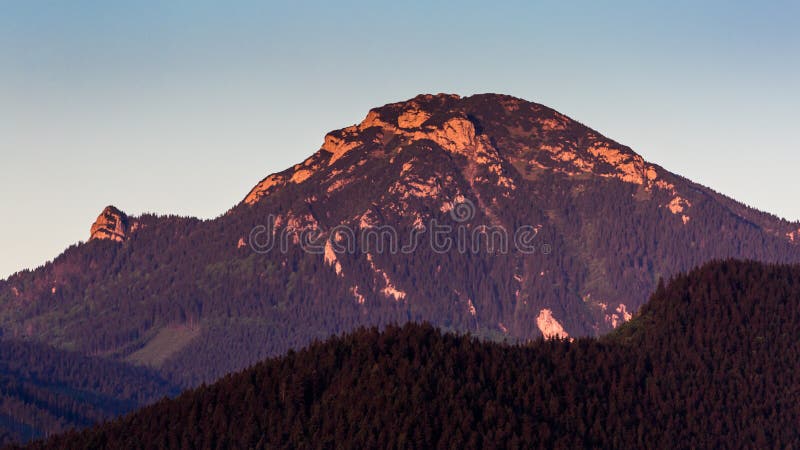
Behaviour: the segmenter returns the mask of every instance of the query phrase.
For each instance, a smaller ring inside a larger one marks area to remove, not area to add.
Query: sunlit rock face
[[[360,123],[327,133],[319,151],[304,162],[278,174],[270,175],[255,186],[243,201],[250,205],[291,184],[299,184],[315,177],[324,177],[331,191],[340,189],[350,183],[352,168],[379,159],[393,159],[411,147],[432,145],[439,150],[464,158],[469,165],[467,175],[477,183],[492,184],[506,190],[514,190],[519,184],[519,179],[534,176],[535,172],[543,170],[572,177],[589,176],[614,179],[627,183],[642,186],[643,190],[668,192],[674,197],[680,194],[668,173],[647,162],[632,150],[545,106],[504,95],[486,94],[463,98],[452,94],[424,94],[403,102],[393,103],[372,109]],[[682,203],[684,216],[691,203]],[[670,211],[675,212],[674,206],[669,206]]]
[[[253,204],[268,194],[274,188],[284,185],[286,180],[282,175],[274,174],[267,177],[256,185],[251,190],[245,198],[244,202],[247,204]]]
[[[90,240],[110,240],[120,242],[124,241],[127,237],[130,230],[130,220],[126,214],[113,206],[107,206],[101,213],[91,227],[90,234]]]
[[[537,325],[545,339],[564,338],[570,337],[569,335],[564,329],[562,325],[554,318],[551,309],[542,309],[536,319]]]

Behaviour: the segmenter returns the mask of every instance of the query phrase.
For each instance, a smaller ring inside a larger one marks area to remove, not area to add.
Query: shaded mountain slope
[[[0,284],[0,325],[5,336],[22,337],[89,354],[146,364],[187,387],[327,336],[365,326],[421,321],[491,339],[528,340],[544,335],[595,336],[608,331],[629,319],[656,286],[657,280],[717,258],[736,257],[771,262],[800,262],[800,226],[749,208],[644,160],[636,152],[549,108],[509,96],[487,94],[462,98],[454,95],[424,95],[371,110],[362,123],[328,133],[320,149],[303,162],[259,182],[238,205],[214,220],[151,216],[127,217],[120,209],[107,208],[92,228],[92,240],[71,248],[43,268],[15,275]],[[450,249],[432,244],[434,224],[449,227]],[[528,233],[520,247],[515,239],[520,230]],[[460,236],[467,236],[466,247],[458,247]],[[401,251],[413,241],[413,251]]]
[[[124,364],[62,351],[34,343],[4,340],[0,342],[0,445],[54,434],[76,427],[86,427],[99,421],[119,415],[178,392],[176,388],[163,380],[154,371],[129,366]]]
[[[792,448],[800,443],[796,424],[800,417],[800,338],[800,267],[729,261],[711,263],[660,286],[638,317],[601,339],[554,340],[511,346],[442,333],[427,325],[361,330],[258,365],[252,368],[88,431],[59,436],[30,448],[331,448],[664,448]]]

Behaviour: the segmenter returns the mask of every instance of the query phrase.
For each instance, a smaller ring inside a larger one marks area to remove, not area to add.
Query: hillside
[[[0,327],[4,336],[32,340],[68,350],[146,365],[182,386],[195,386],[255,362],[361,326],[426,321],[438,327],[495,340],[525,341],[544,335],[599,336],[628,320],[654,289],[658,280],[715,259],[732,257],[784,263],[800,263],[800,226],[745,206],[649,162],[629,148],[548,107],[508,96],[491,94],[462,97],[442,94],[422,96],[372,109],[361,123],[330,132],[307,160],[261,181],[235,206],[215,220],[126,215],[123,208],[106,207],[91,227],[90,241],[71,247],[51,263],[0,282]]]
[[[751,262],[728,261],[711,263],[660,286],[638,317],[602,339],[540,340],[524,345],[504,345],[440,332],[427,325],[363,329],[257,365],[252,368],[88,431],[59,436],[29,447],[41,449],[78,448],[488,448],[662,448],[666,443],[673,448],[792,448],[800,444],[800,436],[795,425],[800,418],[800,338],[800,266],[763,265]]]
[[[35,343],[4,340],[0,342],[0,445],[27,440],[54,434],[77,427],[82,428],[127,412],[165,397],[177,394],[177,389],[162,379],[152,371],[98,358],[92,358],[51,348]]]

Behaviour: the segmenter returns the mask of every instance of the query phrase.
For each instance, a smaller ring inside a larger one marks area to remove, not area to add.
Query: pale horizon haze
[[[214,218],[239,202],[261,178],[299,162],[320,148],[326,132],[360,122],[370,108],[428,93],[503,93],[545,104],[634,149],[647,160],[754,207],[793,221],[800,219],[800,150],[796,131],[800,120],[800,6],[795,2],[567,2],[461,3],[457,8],[445,2],[406,2],[383,5],[373,2],[235,2],[188,1],[154,2],[46,1],[0,2],[0,212],[0,280],[21,269],[33,268],[53,259],[70,245],[88,239],[90,226],[105,205],[113,204],[132,216],[147,212]]]

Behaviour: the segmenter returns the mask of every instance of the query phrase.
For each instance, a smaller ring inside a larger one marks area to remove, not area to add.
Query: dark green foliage
[[[129,411],[167,396],[176,394],[177,390],[152,371],[106,360],[58,350],[40,344],[0,340],[0,444],[40,437],[64,431],[74,427],[85,427],[100,421]]]
[[[543,341],[511,346],[485,342],[472,337],[443,334],[428,325],[364,329],[255,366],[247,370],[88,431],[68,433],[30,447],[46,449],[67,448],[407,448],[795,448],[800,442],[800,369],[800,267],[730,261],[709,264],[660,287],[636,319],[601,340]]]

